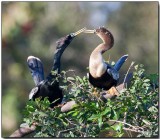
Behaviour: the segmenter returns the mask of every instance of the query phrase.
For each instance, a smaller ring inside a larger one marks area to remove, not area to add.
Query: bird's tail
[[[128,58],[128,54],[126,55],[124,55],[115,63],[114,68],[115,70],[119,71],[121,67],[127,59]]]

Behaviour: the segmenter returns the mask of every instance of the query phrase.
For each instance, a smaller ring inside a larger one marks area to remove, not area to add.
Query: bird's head
[[[93,33],[99,36],[105,44],[107,44],[111,47],[109,48],[113,47],[114,43],[114,38],[111,32],[105,28],[104,27],[100,27],[97,29],[91,30],[87,30],[87,29],[84,31],[82,32],[87,33]]]

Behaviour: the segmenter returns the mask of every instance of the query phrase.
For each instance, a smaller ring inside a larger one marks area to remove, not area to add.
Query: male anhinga
[[[98,28],[100,29],[92,30],[85,30],[84,33],[93,33],[97,35],[102,39],[103,43],[99,44],[93,51],[90,56],[89,65],[89,80],[92,85],[99,88],[104,88],[102,89],[106,90],[110,89],[112,86],[116,86],[119,78],[119,74],[118,72],[121,67],[126,60],[127,60],[128,56],[129,55],[125,55],[120,58],[116,63],[114,67],[107,63],[103,60],[102,54],[113,47],[114,43],[114,38],[110,31],[103,27]]]
[[[43,67],[42,63],[40,59],[33,56],[29,56],[27,60],[28,65],[34,81],[36,86],[31,91],[29,95],[29,99],[31,99],[35,100],[35,98],[42,97],[42,100],[44,97],[48,97],[49,101],[51,102],[55,101],[55,103],[53,103],[52,102],[51,107],[53,107],[61,103],[63,98],[63,95],[62,90],[59,86],[59,82],[57,80],[54,80],[56,78],[59,73],[60,75],[60,68],[61,62],[60,64],[61,57],[64,51],[71,42],[75,36],[79,34],[85,30],[85,28],[82,29],[74,33],[72,33],[62,38],[57,41],[57,45],[56,50],[54,54],[53,62],[53,66],[50,73],[49,74],[46,78],[45,80],[44,78]],[[53,75],[53,71],[56,71],[55,75],[54,73]],[[53,83],[53,79],[54,81]]]

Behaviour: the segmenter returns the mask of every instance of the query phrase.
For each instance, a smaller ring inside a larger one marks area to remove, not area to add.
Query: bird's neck
[[[99,45],[98,45],[91,54],[90,56],[89,67],[90,74],[94,77],[96,77],[94,78],[100,77],[104,74],[107,69],[107,67],[103,59],[102,54],[106,51],[110,49],[110,48],[107,44],[103,43]]]
[[[96,53],[99,52],[103,54],[103,53],[111,48],[111,46],[106,43],[102,43],[100,44],[96,47],[92,53]]]
[[[58,45],[57,45],[55,53],[54,52],[53,65],[52,69],[53,71],[57,70],[58,72],[59,73],[60,73],[61,59],[61,57],[63,53],[69,44],[70,44],[74,37],[70,36],[72,35],[70,34],[66,36],[61,38],[57,41]]]

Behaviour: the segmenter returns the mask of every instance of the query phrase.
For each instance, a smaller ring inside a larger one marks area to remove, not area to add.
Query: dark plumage
[[[49,74],[43,81],[39,82],[39,84],[34,87],[31,91],[29,95],[29,98],[34,100],[39,97],[43,98],[48,97],[49,101],[52,102],[56,100],[57,100],[56,102],[51,104],[51,108],[52,107],[56,106],[62,102],[63,96],[62,90],[59,86],[59,81],[55,80],[55,79],[59,73],[60,74],[61,57],[64,51],[71,42],[75,36],[82,32],[84,29],[81,30],[75,33],[72,33],[58,40],[57,43],[56,52],[55,50],[53,61],[53,66],[50,73]],[[52,73],[55,72],[54,74]]]
[[[109,74],[108,74],[107,70],[101,77],[94,78],[89,72],[89,81],[92,85],[96,87],[105,89],[106,90],[110,89],[111,87],[117,85],[117,80],[113,79],[113,77]]]
[[[32,89],[32,91],[30,93],[31,98],[34,100],[37,98],[41,97],[43,99],[46,97],[48,97],[48,99],[52,104],[49,106],[52,107],[56,106],[61,103],[63,98],[62,90],[63,89],[59,88],[59,84],[60,83],[56,82],[52,84],[46,80],[45,80],[43,81],[39,84],[39,85]],[[52,103],[53,102],[55,103]]]

